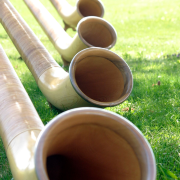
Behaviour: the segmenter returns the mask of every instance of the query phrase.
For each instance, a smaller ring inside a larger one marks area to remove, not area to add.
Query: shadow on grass
[[[124,59],[130,67],[133,72],[146,73],[158,73],[162,72],[166,74],[175,74],[179,73],[180,63],[180,58],[173,57],[167,58],[151,59],[147,59],[142,57],[134,59],[129,56],[126,55],[124,58]]]
[[[8,35],[6,34],[0,34],[0,39],[9,39]]]
[[[122,112],[123,106],[124,102],[121,107],[120,105],[121,109],[116,108],[115,112],[121,114],[125,115],[129,119],[140,119],[144,118],[150,120],[154,119],[156,117],[161,117],[161,118],[165,115],[171,119],[172,113],[178,114],[180,103],[179,97],[180,95],[180,83],[179,79],[180,73],[179,68],[180,70],[180,63],[177,63],[177,59],[168,59],[150,60],[138,61],[138,59],[128,59],[127,62],[132,70],[133,78],[133,89],[127,101],[131,104],[126,105],[135,109],[133,113],[125,111],[126,112]],[[153,67],[149,70],[145,70],[143,69],[151,66]],[[164,124],[162,119],[158,125],[159,126]],[[160,85],[157,84],[158,81],[160,81]],[[161,71],[158,69],[162,66]],[[176,116],[179,117],[179,115]]]
[[[180,140],[180,121],[180,79],[179,81],[180,73],[180,64],[177,58],[169,59],[157,59],[153,60],[141,59],[132,59],[130,58],[126,60],[132,71],[133,77],[133,89],[130,96],[124,103],[115,107],[105,108],[123,116],[132,122],[136,126],[137,126],[149,142],[154,152],[157,163],[157,167],[158,171],[157,178],[158,180],[162,179],[166,179],[166,175],[163,174],[163,169],[171,172],[178,176],[180,175],[180,163],[179,159],[180,143],[179,138]],[[156,85],[158,81],[160,81],[160,85]],[[173,179],[168,176],[167,175],[167,179]],[[162,169],[158,166],[161,165]]]
[[[157,140],[156,145],[153,149],[155,154],[157,167],[158,174],[158,178],[159,180],[163,179],[162,180],[167,178],[168,180],[172,179],[170,180],[177,179],[176,180],[180,178],[180,168],[179,153],[180,149],[179,145],[180,141],[179,142],[179,137],[173,135],[169,137],[165,135],[169,133],[165,132],[163,136]]]
[[[4,147],[2,141],[1,136],[0,138],[0,180],[10,180],[12,177],[11,171],[9,165],[6,155]]]

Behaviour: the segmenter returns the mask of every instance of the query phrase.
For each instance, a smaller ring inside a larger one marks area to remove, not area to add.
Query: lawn
[[[180,179],[180,88],[180,57],[170,55],[180,53],[180,0],[125,0],[103,0],[105,8],[105,14],[104,18],[113,25],[117,32],[118,38],[115,46],[111,50],[121,56],[128,64],[132,72],[134,84],[132,93],[126,101],[120,105],[113,107],[107,107],[106,109],[126,117],[140,129],[149,142],[153,150],[156,159],[157,171],[157,180],[161,180]],[[34,79],[25,64],[21,59],[19,54],[1,25],[0,26],[0,42],[31,99],[44,124],[45,124],[61,112],[54,108],[50,109],[49,105],[39,89]],[[62,61],[59,55],[30,12],[27,8],[23,1],[15,0],[10,0],[15,7],[48,50],[57,62],[62,66]],[[7,159],[1,139],[0,140],[0,179],[5,180],[9,180],[12,178]],[[62,20],[54,9],[54,8],[48,0],[40,0],[53,15],[62,26]],[[68,33],[72,36],[76,33],[69,29]],[[70,0],[70,4],[75,5],[75,0]]]

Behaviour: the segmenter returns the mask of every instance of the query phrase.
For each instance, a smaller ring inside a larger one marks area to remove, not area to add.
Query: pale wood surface
[[[63,60],[70,62],[71,62],[74,56],[80,51],[88,47],[103,47],[108,49],[112,48],[115,44],[116,40],[117,39],[115,30],[112,25],[111,25],[107,22],[101,18],[95,17],[90,16],[92,17],[83,18],[79,23],[77,30],[77,35],[76,33],[72,39],[68,34],[67,34],[56,20],[43,5],[39,0],[24,0],[24,1],[41,27],[49,38],[52,43],[61,56]],[[96,0],[92,2],[93,4],[97,5],[98,1],[97,2]],[[58,2],[63,4],[63,5],[67,3],[66,1],[61,1],[63,2]],[[79,5],[83,4],[83,1],[78,1]],[[88,1],[90,0],[86,1],[85,0],[85,4],[90,2]],[[74,15],[73,17],[68,18],[73,19]],[[68,14],[67,10],[66,13]]]
[[[43,45],[26,23],[23,19],[18,13],[8,0],[1,0],[0,3],[0,21],[8,34],[19,52],[29,69],[37,81],[41,74],[51,67],[55,67],[59,66],[57,63],[47,51]]]
[[[0,45],[0,135],[3,141],[11,170],[14,180],[36,180],[36,176],[34,166],[34,151],[36,140],[39,134],[44,127],[44,126],[31,101],[29,97],[14,70],[6,55]]]
[[[26,131],[35,129],[40,130],[44,127],[29,97],[21,83],[13,68],[3,50],[1,46],[0,47],[0,103],[0,134],[3,140],[6,149],[12,140],[18,135]]]
[[[66,24],[73,28],[77,26],[78,22],[84,17],[91,16],[103,17],[104,15],[104,8],[102,2],[98,0],[78,0],[76,5],[77,6],[73,7],[65,0],[50,0],[53,5],[65,23]]]
[[[38,85],[40,84],[40,78],[45,74],[48,76],[46,72],[50,72],[49,70],[53,69],[52,71],[53,75],[51,79],[46,83],[43,78],[43,84],[40,88],[43,93],[50,103],[63,110],[65,110],[61,108],[62,101],[62,97],[64,101],[63,104],[64,108],[70,101],[66,101],[67,97],[62,96],[63,92],[68,92],[67,87],[63,87],[63,83],[61,83],[64,78],[62,75],[64,70],[58,65],[42,44],[8,0],[2,0],[0,3],[1,12],[0,10],[0,20],[5,29],[28,67],[32,73]],[[109,64],[115,64],[114,68],[110,69],[111,70],[107,72],[108,64],[104,70],[99,70],[106,76],[103,79],[104,83],[102,87],[102,82],[99,84],[99,77],[96,78],[94,74],[93,76],[94,82],[92,87],[88,82],[84,83],[87,87],[80,89],[86,89],[84,93],[78,91],[78,87],[74,86],[76,85],[72,83],[73,79],[76,81],[75,75],[70,77],[72,85],[70,84],[69,88],[71,93],[67,96],[75,95],[76,96],[70,99],[78,99],[78,101],[75,100],[70,108],[73,107],[87,106],[87,101],[91,102],[93,107],[93,105],[104,106],[102,107],[116,105],[124,101],[129,95],[131,91],[132,87],[132,80],[131,73],[128,67],[126,68],[128,72],[124,72],[124,68],[120,68],[114,63],[114,53],[106,50],[101,50],[102,51],[99,56],[111,61]],[[86,20],[91,23],[95,21],[95,24],[93,28],[92,35],[102,37],[107,36],[108,41],[104,44],[112,40],[110,34],[107,35],[107,30],[109,33],[110,29],[114,32],[114,39],[116,36],[114,29],[107,22],[102,20],[101,18],[94,17],[89,19],[87,18]],[[83,44],[79,38],[74,38],[79,41],[77,41],[71,44],[72,46],[67,49],[66,54],[70,55],[71,50],[75,51],[78,47],[79,51],[81,48],[78,43]],[[93,88],[94,85],[94,94],[98,92],[95,96],[89,97],[90,94],[89,93]],[[94,65],[89,60],[89,65],[92,66],[90,70],[92,74],[95,69],[93,69]],[[116,57],[117,64],[122,64],[120,56]],[[95,49],[91,50],[93,57],[95,52],[96,51],[100,51],[98,47],[95,51]],[[54,74],[57,74],[55,70],[56,69],[59,75],[56,79],[54,82]],[[103,62],[95,68],[97,72],[97,68],[102,69],[101,67],[104,62]],[[101,31],[103,26],[106,26],[106,31]],[[82,31],[84,36],[88,31]],[[77,62],[80,60],[79,59],[73,60]],[[126,73],[129,77],[124,77]],[[49,88],[49,86],[53,85],[53,88]],[[38,7],[34,6],[38,13],[37,8]],[[111,79],[106,77],[110,75]],[[68,76],[66,79],[70,82]],[[128,83],[130,87],[126,88]],[[116,72],[111,76],[113,71]],[[41,18],[40,14],[36,14]],[[127,89],[126,92],[122,88]],[[123,61],[124,66],[127,66]],[[85,27],[86,23],[82,25]],[[92,40],[96,42],[95,38]],[[88,51],[87,48],[84,52]],[[104,36],[100,36],[101,33]],[[107,59],[106,56],[110,56]],[[70,70],[73,69],[73,65]],[[116,81],[118,84],[116,87]],[[82,101],[83,97],[85,100]],[[99,28],[99,23],[101,24]],[[104,97],[99,97],[99,95]],[[51,97],[51,99],[46,97]],[[121,96],[122,93],[123,99]],[[82,30],[83,28],[79,28]],[[98,42],[100,41],[98,38]],[[106,83],[106,79],[108,80]]]

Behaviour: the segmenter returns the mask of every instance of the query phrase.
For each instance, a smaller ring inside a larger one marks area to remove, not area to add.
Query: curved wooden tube
[[[38,136],[40,132],[44,126],[31,101],[14,70],[0,44],[0,106],[0,135],[2,138],[12,173],[15,180],[36,180],[36,174],[34,168],[34,156],[35,144]]]
[[[156,165],[152,149],[142,134],[133,124],[123,117],[108,111],[96,108],[78,108],[63,113],[54,118],[45,128],[38,138],[36,146],[35,161],[36,172],[39,180],[57,180],[61,179],[66,180],[110,180],[114,179],[119,180],[156,180]]]
[[[43,129],[43,125],[26,92],[16,74],[7,57],[0,46],[0,102],[0,134],[2,138],[10,165],[13,176],[15,180],[54,180],[59,179],[68,180],[110,180],[114,179],[133,180],[155,180],[156,174],[156,168],[154,156],[150,146],[139,130],[131,123],[123,117],[108,111],[96,108],[79,108],[68,111],[56,117]],[[41,136],[38,135],[42,129]],[[35,161],[34,159],[35,152]]]
[[[72,38],[68,35],[60,25],[48,11],[41,3],[39,0],[24,0],[24,1],[42,28],[61,56],[64,61],[71,62],[72,59],[79,51],[88,47],[100,47],[109,49],[113,47],[115,45],[117,37],[116,32],[112,25],[103,19],[102,18],[94,17],[87,17],[82,19],[79,23],[77,29],[77,34]]]
[[[104,7],[101,1],[99,0],[78,0],[75,7],[73,7],[65,0],[50,0],[53,5],[63,20],[65,24],[65,27],[68,26],[73,28],[77,26],[78,22],[84,17],[91,16],[103,17],[104,15]]]
[[[131,71],[125,61],[116,54],[106,49],[100,48],[91,48],[83,50],[76,55],[71,63],[70,70],[70,74],[64,71],[55,61],[50,55],[42,44],[30,29],[8,0],[2,0],[0,3],[0,20],[5,29],[33,75],[40,89],[50,103],[61,110],[65,110],[77,107],[88,106],[98,106],[103,107],[110,106],[114,106],[123,102],[130,94],[132,89],[133,83]]]
[[[48,100],[54,103],[52,104],[62,110],[83,106],[99,106],[101,107],[114,106],[121,103],[127,99],[131,92],[133,84],[132,75],[130,70],[128,66],[123,59],[122,59],[116,54],[106,49],[100,48],[88,48],[78,53],[73,59],[70,66],[69,71],[69,75],[67,74],[62,75],[58,68],[52,68],[48,70],[39,78],[38,85],[41,90]]]

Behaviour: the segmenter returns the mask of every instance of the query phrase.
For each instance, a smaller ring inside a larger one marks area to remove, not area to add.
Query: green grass
[[[117,43],[112,50],[124,58],[132,71],[134,83],[133,90],[129,98],[122,104],[115,107],[107,107],[106,109],[112,111],[125,117],[137,126],[142,132],[149,142],[155,155],[157,167],[157,180],[176,179],[180,179],[180,89],[180,58],[170,57],[167,58],[166,54],[180,53],[180,1],[178,0],[125,0],[102,0],[106,9],[104,18],[108,21],[115,27],[118,36]],[[33,103],[44,124],[60,113],[56,108],[50,109],[46,100],[40,91],[34,79],[23,61],[19,59],[19,54],[5,32],[0,24],[0,42],[4,49]],[[58,63],[62,65],[61,58],[23,2],[18,0],[11,0],[12,3],[32,29]],[[12,177],[3,145],[0,139],[0,179],[5,180],[10,180]],[[48,0],[40,0],[60,23],[62,26],[62,21]],[[67,30],[72,37],[74,34],[73,30]],[[71,0],[70,3],[75,5],[75,0]],[[156,85],[160,80],[160,86]]]

